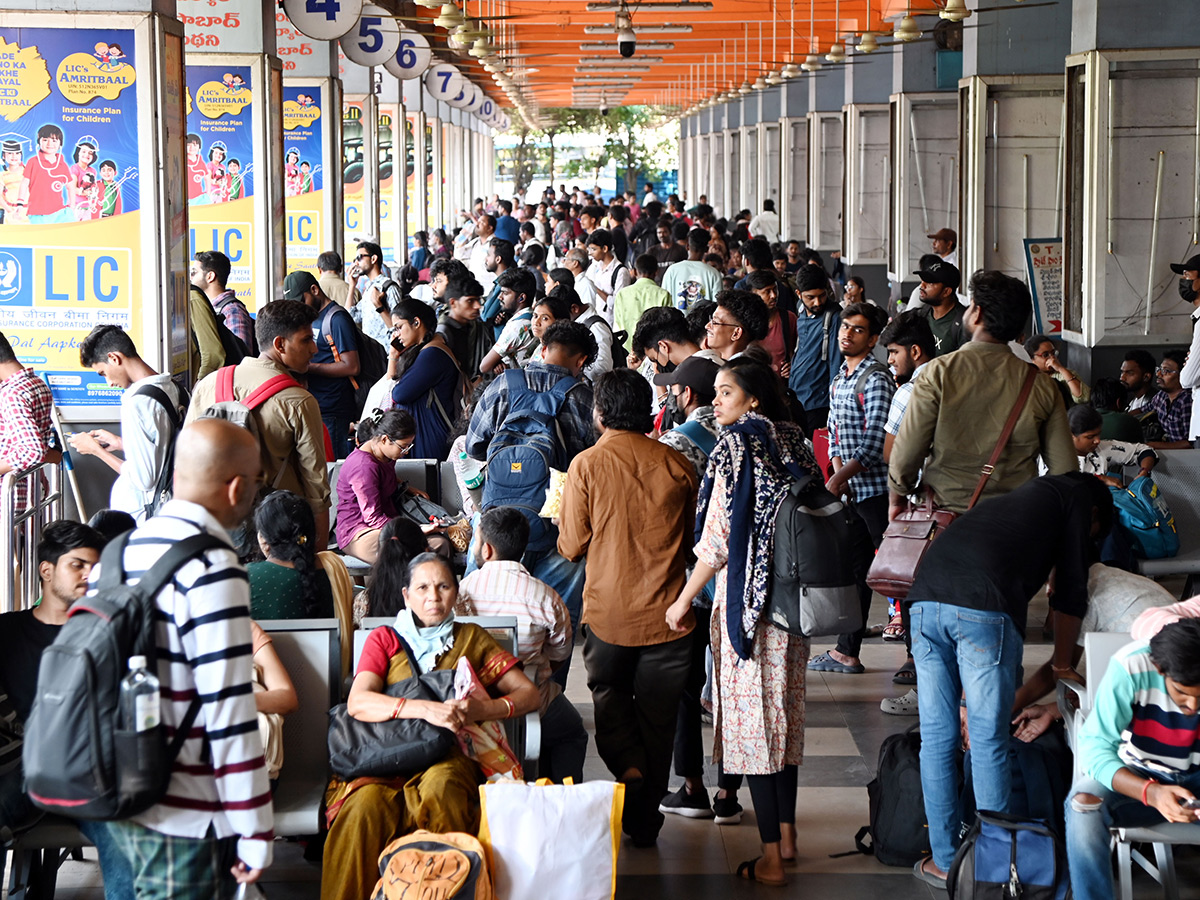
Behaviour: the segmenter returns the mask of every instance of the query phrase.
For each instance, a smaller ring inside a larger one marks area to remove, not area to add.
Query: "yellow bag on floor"
[[[603,781],[556,785],[543,778],[534,785],[515,782],[503,782],[481,786],[481,820],[480,839],[488,858],[497,900],[544,900],[549,896],[583,900],[612,900],[615,894],[624,794],[624,784]]]
[[[483,849],[476,837],[462,833],[436,834],[423,830],[392,841],[380,855],[381,879],[377,882],[371,900],[445,900],[452,897],[461,900],[495,900]]]

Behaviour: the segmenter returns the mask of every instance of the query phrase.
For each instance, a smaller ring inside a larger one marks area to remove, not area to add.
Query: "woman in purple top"
[[[349,454],[341,467],[337,483],[338,502],[336,522],[336,535],[339,547],[346,553],[373,565],[379,556],[378,543],[380,529],[397,514],[394,498],[398,488],[394,464],[409,452],[415,440],[415,425],[412,417],[404,410],[376,411],[359,423],[357,435],[358,448]]]

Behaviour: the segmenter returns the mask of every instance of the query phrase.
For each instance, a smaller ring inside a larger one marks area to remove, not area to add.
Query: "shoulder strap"
[[[698,422],[693,420],[685,422],[674,429],[692,442],[707,456],[711,456],[716,443],[716,436]]]
[[[289,374],[279,374],[260,385],[243,399],[242,403],[248,408],[252,410],[260,406],[276,394],[289,387],[300,386]]]
[[[549,391],[556,399],[556,416],[564,403],[569,393],[580,381],[573,376],[568,375],[557,380],[551,387]]]
[[[337,349],[334,344],[331,333],[330,324],[333,315],[336,309],[339,308],[337,304],[331,301],[326,306],[318,318],[318,327],[323,336],[336,353]]]
[[[217,373],[215,396],[215,402],[219,403],[232,401],[236,399],[233,392],[234,375],[235,365],[229,365],[219,369]]]
[[[213,535],[201,532],[176,543],[141,577],[137,586],[147,597],[153,597],[168,583],[185,563],[213,549],[232,549],[226,542]],[[127,541],[130,533],[123,536]]]
[[[417,677],[422,674],[414,655],[406,640],[394,626],[388,626],[392,627],[398,642],[406,657],[413,678]]]
[[[999,438],[987,463],[982,470],[980,479],[969,501],[967,509],[972,509],[981,496],[998,460],[1014,429],[1017,421],[1027,402],[1038,373],[1037,367],[1030,363],[1024,383],[1015,405],[1010,413]]]
[[[120,535],[112,540],[103,550],[101,556],[101,571],[97,586],[98,591],[110,590],[125,582],[124,557],[124,551],[133,532],[131,530]]]
[[[621,270],[627,268],[624,264],[618,261],[617,265],[614,269],[611,279],[610,292],[615,290],[617,278]]]
[[[155,385],[144,385],[135,392],[135,396],[146,396],[160,405],[167,414],[174,428],[179,429],[182,424],[179,408],[170,399],[166,392]]]
[[[821,350],[821,359],[823,363],[829,360],[829,340],[832,320],[835,314],[832,309],[827,309],[823,315],[823,332]]]
[[[867,380],[874,373],[880,371],[886,371],[886,367],[872,356],[869,361],[859,365],[860,371],[855,381],[854,392],[861,408],[865,409],[864,387]]]

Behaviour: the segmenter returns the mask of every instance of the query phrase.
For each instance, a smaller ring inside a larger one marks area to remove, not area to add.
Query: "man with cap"
[[[1187,360],[1180,372],[1180,383],[1183,388],[1195,391],[1200,387],[1200,255],[1194,255],[1182,264],[1171,264],[1172,271],[1181,276],[1178,285],[1179,294],[1184,301],[1193,304],[1193,336]],[[1190,426],[1187,436],[1189,440],[1196,441],[1200,436],[1200,404],[1193,404]]]
[[[715,394],[715,379],[720,366],[702,356],[694,355],[686,358],[670,371],[654,375],[653,384],[667,387],[674,399],[672,420],[663,422],[663,428],[671,428],[661,435],[660,440],[685,456],[695,466],[698,477],[703,478],[710,455],[720,429],[715,420],[712,404]]]
[[[303,302],[317,313],[311,329],[318,349],[307,370],[307,386],[320,407],[322,420],[329,432],[336,457],[344,458],[351,451],[350,427],[358,418],[359,410],[355,401],[356,377],[360,370],[360,361],[357,329],[349,313],[326,294],[317,279],[307,270],[298,270],[289,274],[284,281],[284,299]]]
[[[933,261],[914,272],[922,280],[918,289],[924,306],[916,312],[926,319],[934,336],[935,344],[935,356],[940,356],[958,349],[970,337],[965,332],[963,324],[965,309],[958,301],[957,292],[960,282],[960,275],[956,266],[944,261]],[[922,257],[922,263],[926,262],[929,257]]]
[[[932,241],[932,250],[945,262],[957,267],[957,233],[952,229],[946,227],[926,236]]]

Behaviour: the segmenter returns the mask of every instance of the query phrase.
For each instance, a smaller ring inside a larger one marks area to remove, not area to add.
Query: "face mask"
[[[669,361],[665,363],[655,363],[656,371],[660,374],[666,374],[672,372],[676,369],[676,364]]]
[[[1179,280],[1178,288],[1180,296],[1185,302],[1194,303],[1200,293],[1195,290],[1192,286],[1192,280],[1184,277]]]
[[[669,420],[673,428],[684,424],[687,420],[687,415],[683,410],[678,407],[678,400],[672,393],[667,400],[667,405],[669,416]]]

